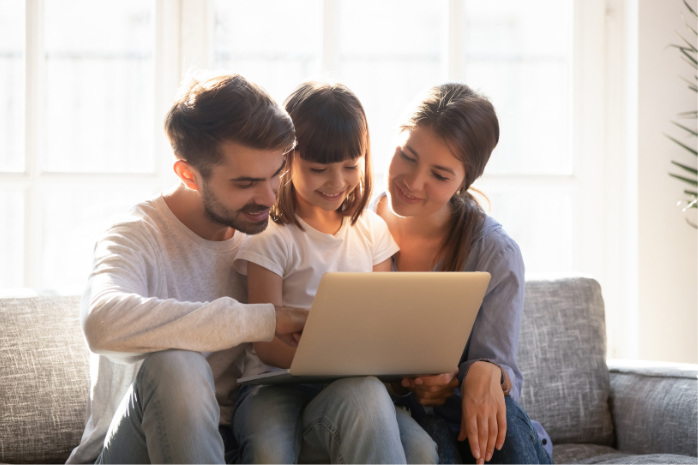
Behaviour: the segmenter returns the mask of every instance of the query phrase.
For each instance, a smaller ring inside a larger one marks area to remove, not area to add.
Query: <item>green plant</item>
[[[669,173],[670,176],[692,186],[692,189],[685,189],[684,192],[690,198],[679,201],[679,206],[685,203],[683,210],[684,212],[690,208],[698,208],[698,170],[684,164],[674,161],[670,162],[683,170],[681,175]],[[698,94],[698,49],[693,44],[693,42],[688,40],[683,36],[679,34],[684,44],[678,45],[671,45],[679,50],[683,59],[697,72],[693,77],[693,81],[682,78],[688,85],[689,90]],[[687,143],[682,142],[674,137],[664,134],[668,138],[690,153],[694,156],[698,157],[698,151]],[[687,137],[692,139],[698,137],[698,132],[682,124],[673,121],[671,122],[685,132]],[[690,111],[678,114],[680,118],[687,119],[698,120],[698,111]],[[693,39],[698,38],[698,32],[684,19],[685,24],[689,32],[689,36]],[[698,13],[690,7],[687,0],[682,1],[690,13],[691,18],[698,19]],[[687,223],[698,229],[697,225],[686,219]]]

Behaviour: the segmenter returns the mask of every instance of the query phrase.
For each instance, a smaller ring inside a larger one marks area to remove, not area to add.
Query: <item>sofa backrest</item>
[[[79,319],[79,296],[43,296],[36,293],[26,293],[22,296],[0,298],[0,397],[2,404],[0,415],[0,463],[64,463],[73,448],[79,443],[84,427],[86,402],[89,386],[89,353],[82,335]]]
[[[525,304],[519,342],[518,360],[524,379],[521,403],[531,419],[540,422],[550,435],[553,443],[587,443],[603,445],[614,445],[613,425],[609,406],[610,386],[609,375],[606,363],[606,339],[603,301],[599,284],[593,279],[581,277],[528,280],[526,286]]]
[[[0,463],[59,463],[65,461],[73,447],[78,444],[84,428],[86,399],[89,387],[89,355],[79,324],[79,297],[34,294],[0,298],[0,398],[4,407],[0,416]],[[603,301],[598,283],[590,278],[576,278],[527,281],[525,306],[520,337],[518,359],[524,378],[521,403],[531,418],[543,424],[554,443],[589,443],[612,445],[614,437],[608,401],[610,389],[609,376],[605,362],[606,349]]]

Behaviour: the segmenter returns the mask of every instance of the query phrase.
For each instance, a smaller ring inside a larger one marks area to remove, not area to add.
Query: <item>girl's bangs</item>
[[[368,141],[367,128],[364,121],[352,118],[350,119],[330,121],[326,120],[319,124],[310,124],[302,131],[303,135],[299,139],[298,147],[302,160],[323,164],[342,162],[358,158],[365,155],[367,151]]]

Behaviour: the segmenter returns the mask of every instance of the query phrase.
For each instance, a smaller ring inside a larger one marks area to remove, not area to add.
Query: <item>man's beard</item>
[[[239,210],[231,210],[225,207],[218,199],[209,187],[208,183],[204,183],[201,193],[205,215],[213,221],[250,235],[258,234],[265,230],[268,224],[268,217],[261,221],[253,223],[245,219],[243,213],[255,213],[270,207],[253,203],[249,203]]]

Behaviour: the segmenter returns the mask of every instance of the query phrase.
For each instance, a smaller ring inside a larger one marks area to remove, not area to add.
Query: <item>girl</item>
[[[287,158],[287,172],[283,174],[276,204],[270,213],[273,221],[263,233],[248,238],[242,246],[235,261],[236,268],[248,277],[249,302],[310,308],[322,275],[331,271],[361,272],[390,271],[390,257],[399,251],[384,221],[373,212],[365,210],[371,195],[370,137],[364,110],[355,95],[343,85],[306,81],[286,99],[285,105],[296,129],[297,147]],[[345,462],[356,463],[437,463],[435,444],[404,410],[394,408],[385,387],[375,377],[338,380],[328,385],[289,385],[241,388],[233,417],[233,427],[240,449],[240,460],[245,463]],[[267,343],[255,343],[248,352],[243,377],[290,366],[296,350],[277,340]]]
[[[517,402],[521,395],[522,375],[517,363],[516,354],[524,297],[524,266],[519,247],[494,219],[485,214],[471,193],[471,185],[482,174],[499,137],[499,126],[494,108],[489,101],[462,84],[453,83],[430,88],[408,112],[400,130],[400,140],[390,163],[388,177],[388,194],[377,202],[377,212],[387,223],[400,248],[393,261],[396,271],[488,271],[491,275],[491,281],[462,356],[458,371],[442,375],[403,380],[400,387],[413,392],[400,400],[438,442],[441,463],[483,463],[490,460],[496,463],[552,463],[526,413]],[[423,406],[433,406],[431,415]]]

